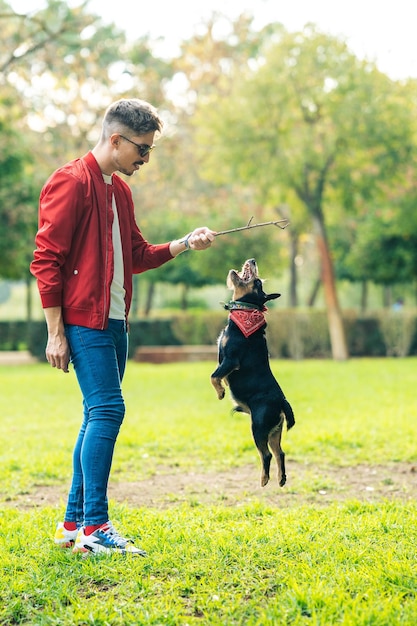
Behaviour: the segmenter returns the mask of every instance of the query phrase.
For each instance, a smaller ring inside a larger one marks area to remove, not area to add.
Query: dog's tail
[[[285,416],[286,421],[287,425],[287,430],[291,429],[294,425],[295,423],[295,419],[294,415],[293,410],[289,402],[284,397],[282,404],[282,410]]]

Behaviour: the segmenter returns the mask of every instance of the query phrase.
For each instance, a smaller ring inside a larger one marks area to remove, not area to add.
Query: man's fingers
[[[203,233],[205,232],[194,235],[191,236],[189,242],[190,247],[197,249],[203,249],[211,245],[214,240],[214,236],[210,233]]]
[[[66,373],[70,372],[69,371],[68,367],[69,363],[69,359],[67,355],[62,356],[48,355],[47,356],[47,360],[51,366],[51,367],[55,368],[60,369]]]

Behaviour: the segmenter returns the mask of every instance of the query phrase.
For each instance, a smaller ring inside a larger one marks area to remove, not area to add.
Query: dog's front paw
[[[217,391],[218,399],[220,400],[224,399],[225,395],[225,390],[222,386],[221,388],[222,389]]]
[[[218,399],[221,400],[224,398],[225,394],[225,390],[221,382],[221,378],[211,377],[211,382],[215,389],[216,390]]]

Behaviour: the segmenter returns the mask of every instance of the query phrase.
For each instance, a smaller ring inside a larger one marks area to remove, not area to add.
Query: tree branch
[[[219,236],[230,233],[235,232],[256,228],[266,226],[273,225],[281,229],[285,229],[290,223],[288,219],[280,219],[282,220],[264,222],[262,223],[252,224],[253,217],[252,216],[246,226],[220,231],[219,230],[214,236]],[[285,225],[280,225],[283,224]]]

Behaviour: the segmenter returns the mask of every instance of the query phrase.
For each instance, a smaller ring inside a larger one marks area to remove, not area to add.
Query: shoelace
[[[101,532],[105,534],[110,536],[112,542],[116,545],[121,548],[125,548],[129,541],[121,536],[114,528],[111,522],[108,522],[104,528],[101,528]]]

